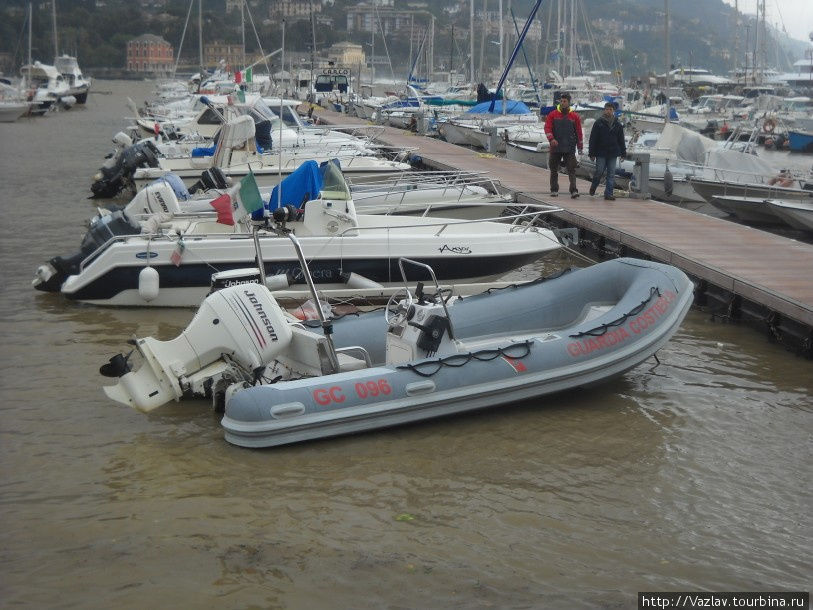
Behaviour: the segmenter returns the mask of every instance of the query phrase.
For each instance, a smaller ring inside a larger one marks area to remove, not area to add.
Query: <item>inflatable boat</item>
[[[100,372],[119,381],[103,389],[112,400],[146,411],[189,394],[207,395],[226,409],[222,422],[227,442],[246,447],[266,447],[369,430],[466,412],[593,384],[621,374],[653,356],[678,329],[693,300],[693,284],[684,273],[672,266],[625,257],[528,283],[469,297],[452,298],[438,290],[430,295],[419,282],[414,292],[406,288],[382,310],[321,322],[322,329],[306,325],[285,313],[263,285],[233,286],[209,295],[186,330],[178,338],[164,343],[148,337],[134,343],[144,362],[134,371],[129,356],[115,355]]]

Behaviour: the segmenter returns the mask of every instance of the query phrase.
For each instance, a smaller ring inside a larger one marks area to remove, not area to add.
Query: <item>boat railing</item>
[[[400,257],[398,263],[401,274],[407,294],[409,294],[409,289],[406,274],[404,267],[404,262],[414,266],[422,268],[428,271],[435,286],[436,292],[438,296],[446,317],[448,326],[449,336],[451,340],[455,340],[455,335],[451,318],[449,314],[446,302],[447,299],[442,298],[441,290],[435,273],[431,266],[405,257]]]
[[[538,208],[533,211],[524,211],[517,214],[472,220],[458,220],[440,219],[435,223],[420,223],[404,225],[399,225],[397,229],[439,227],[434,236],[439,236],[450,226],[455,225],[510,221],[512,227],[511,232],[519,232],[524,233],[536,227],[537,220],[544,215],[562,211],[562,208],[532,204],[527,204],[523,210],[531,208]],[[93,252],[83,259],[79,266],[79,271],[83,271],[114,244],[119,242],[123,243],[134,238],[144,240],[146,244],[146,255],[145,264],[149,264],[151,257],[150,250],[152,242],[177,242],[178,237],[176,232],[170,230],[165,232],[117,235],[111,237]],[[248,232],[241,233],[197,233],[183,237],[190,240],[201,240],[211,237],[216,237],[232,239],[252,239],[252,234]],[[376,225],[374,226],[357,226],[349,227],[336,234],[337,237],[363,230],[386,230],[394,227],[386,225]],[[265,236],[276,239],[277,235],[272,232]]]
[[[562,208],[540,204],[528,204],[522,209],[536,208],[532,211],[525,211],[515,214],[478,219],[463,220],[439,219],[435,222],[427,222],[411,224],[398,224],[397,229],[439,227],[433,236],[438,236],[451,226],[497,222],[511,225],[510,233],[524,233],[538,228],[537,221],[544,215],[563,211]],[[369,226],[357,226],[347,227],[335,235],[338,237],[364,230],[393,230],[392,225],[371,225]]]
[[[376,183],[366,182],[364,187],[353,193],[354,201],[362,203],[367,199],[382,198],[393,207],[388,213],[397,212],[409,195],[426,191],[436,192],[443,201],[434,203],[450,203],[481,195],[472,189],[476,187],[483,189],[492,196],[500,196],[498,182],[489,177],[480,174],[461,172],[428,172],[430,176],[423,175],[399,177],[392,180]],[[415,203],[415,207],[428,204],[425,202]]]

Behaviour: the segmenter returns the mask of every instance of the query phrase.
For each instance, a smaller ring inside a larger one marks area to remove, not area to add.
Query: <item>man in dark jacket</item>
[[[602,115],[595,121],[590,135],[588,153],[591,160],[595,160],[596,168],[590,189],[590,195],[594,196],[602,175],[606,170],[605,200],[615,200],[613,193],[616,164],[618,156],[626,157],[626,146],[624,136],[623,127],[615,116],[615,105],[611,102],[606,102]]]
[[[549,163],[551,196],[557,196],[559,188],[558,181],[558,171],[561,164],[565,165],[569,179],[569,188],[572,199],[579,196],[576,184],[575,172],[577,164],[575,153],[577,149],[581,155],[583,148],[583,134],[579,115],[570,109],[571,96],[564,92],[561,96],[559,105],[551,112],[547,116],[545,124],[545,132],[550,144]]]

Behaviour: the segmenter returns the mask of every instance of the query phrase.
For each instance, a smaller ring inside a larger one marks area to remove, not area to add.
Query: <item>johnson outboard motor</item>
[[[94,177],[94,183],[90,186],[93,193],[92,198],[108,198],[115,197],[126,187],[132,184],[132,178],[136,169],[142,167],[159,167],[158,157],[161,153],[151,140],[145,140],[126,148],[115,158],[115,162],[110,165],[105,164]]]
[[[117,379],[116,384],[102,388],[109,398],[144,412],[150,411],[172,400],[177,400],[187,394],[198,395],[217,394],[222,381],[228,384],[238,380],[230,378],[235,368],[259,374],[272,360],[289,349],[293,333],[286,315],[266,288],[252,283],[227,287],[208,296],[187,328],[175,340],[161,341],[148,337],[136,340],[135,349],[141,354],[143,361],[138,369],[134,371],[129,359],[131,354],[118,354],[100,368],[100,374]]]

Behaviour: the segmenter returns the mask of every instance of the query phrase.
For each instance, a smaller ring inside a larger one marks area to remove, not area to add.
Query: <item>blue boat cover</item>
[[[480,114],[503,114],[502,108],[503,100],[497,100],[495,103],[493,112],[488,112],[492,101],[488,101],[478,104],[467,111],[467,113]],[[506,114],[529,114],[532,112],[525,103],[515,100],[505,100]]]
[[[174,193],[179,201],[185,201],[189,199],[190,194],[182,179],[177,175],[173,173],[169,173],[153,181],[151,184],[157,184],[165,181],[173,189]]]
[[[210,147],[197,147],[192,149],[191,156],[194,157],[202,157],[213,156],[216,148],[214,145]]]
[[[319,164],[315,161],[306,161],[298,168],[284,179],[281,183],[273,188],[269,200],[265,204],[265,209],[272,211],[279,207],[280,188],[281,186],[281,205],[291,205],[296,208],[301,208],[304,202],[317,198],[323,187],[322,175],[320,171]],[[263,216],[263,209],[252,212],[252,220],[261,220]]]

